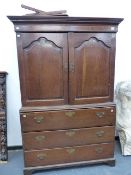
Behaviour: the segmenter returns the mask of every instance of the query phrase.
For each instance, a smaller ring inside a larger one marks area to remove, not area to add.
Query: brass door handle
[[[70,130],[66,132],[66,135],[70,137],[74,136],[75,135],[75,131],[71,130]]]
[[[45,160],[47,156],[45,153],[40,153],[42,154],[37,154],[37,160]]]
[[[75,71],[75,67],[74,63],[70,63],[69,66],[69,72],[74,72]]]
[[[104,117],[105,113],[106,112],[96,112],[96,116],[99,118],[100,118]]]
[[[65,63],[64,66],[65,73],[66,72],[68,71],[68,63]]]
[[[43,116],[36,116],[38,117],[34,117],[35,122],[39,124],[43,122],[44,118]]]
[[[65,112],[65,115],[68,117],[72,117],[76,114],[75,113],[74,111],[69,111]]]
[[[101,137],[103,136],[105,132],[103,131],[97,131],[96,134],[96,136]]]
[[[44,136],[37,136],[36,135],[35,140],[39,142],[43,142],[44,141],[46,137]]]

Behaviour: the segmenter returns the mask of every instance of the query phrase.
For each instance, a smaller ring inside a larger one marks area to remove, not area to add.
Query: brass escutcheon
[[[39,124],[42,122],[43,122],[44,118],[43,116],[36,116],[38,117],[34,117],[35,122]]]
[[[96,112],[96,116],[99,118],[100,118],[104,117],[105,113],[106,112]]]
[[[102,137],[103,136],[105,132],[103,131],[97,131],[96,134],[98,137]]]
[[[35,139],[36,141],[40,142],[44,141],[46,137],[44,136],[36,136]]]
[[[73,154],[75,151],[75,149],[74,148],[71,148],[67,149],[67,151],[69,154]]]
[[[47,154],[43,153],[39,154],[37,154],[37,159],[40,160],[44,160],[47,156]]]
[[[70,137],[74,136],[75,135],[75,131],[71,130],[70,130],[66,132],[66,135]]]
[[[102,153],[103,152],[103,148],[102,147],[98,147],[94,150],[96,150],[96,153]]]
[[[69,117],[73,117],[75,114],[75,112],[73,111],[67,111],[69,112],[65,112],[65,115]]]

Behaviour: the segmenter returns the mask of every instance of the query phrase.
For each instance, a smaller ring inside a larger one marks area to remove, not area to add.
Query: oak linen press
[[[115,105],[113,101],[114,85],[115,50],[116,33],[118,29],[118,24],[124,19],[118,18],[96,18],[80,17],[54,16],[30,15],[32,16],[7,16],[13,22],[15,29],[17,41],[18,57],[20,81],[22,105],[20,111],[20,115],[24,153],[24,164],[25,162],[24,174],[29,175],[36,170],[73,166],[90,164],[95,163],[106,163],[110,165],[115,165],[114,152],[115,124]]]

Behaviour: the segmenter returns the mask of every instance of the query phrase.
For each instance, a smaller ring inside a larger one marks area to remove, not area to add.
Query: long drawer
[[[29,167],[38,166],[51,165],[56,164],[60,164],[74,162],[94,160],[100,159],[109,158],[113,157],[114,143],[106,143],[104,144],[86,145],[82,146],[70,147],[61,148],[49,149],[42,150],[26,151],[24,152],[25,166]]]
[[[112,142],[114,141],[115,133],[115,128],[112,126],[107,126],[105,127],[100,127],[88,128],[78,129],[64,130],[50,131],[38,132],[34,132],[24,133],[23,135],[24,149],[27,150],[36,149],[36,150],[45,148],[64,147],[69,146],[93,144],[97,143],[108,142]]]
[[[22,129],[24,132],[31,131],[53,130],[62,129],[80,128],[91,127],[108,125],[114,125],[115,123],[115,107],[108,107],[106,108],[99,108],[85,109],[65,110],[57,111],[39,112],[35,112],[21,113],[21,121]]]

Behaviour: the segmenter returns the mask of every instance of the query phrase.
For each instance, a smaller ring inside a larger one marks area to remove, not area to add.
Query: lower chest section
[[[26,112],[21,112],[21,122],[23,142],[24,152],[25,167],[56,165],[61,164],[66,164],[76,162],[92,161],[93,160],[105,159],[113,157],[114,151],[115,124],[115,109],[114,105],[109,107],[93,108],[72,109],[50,110],[41,111],[33,112],[30,111]]]

